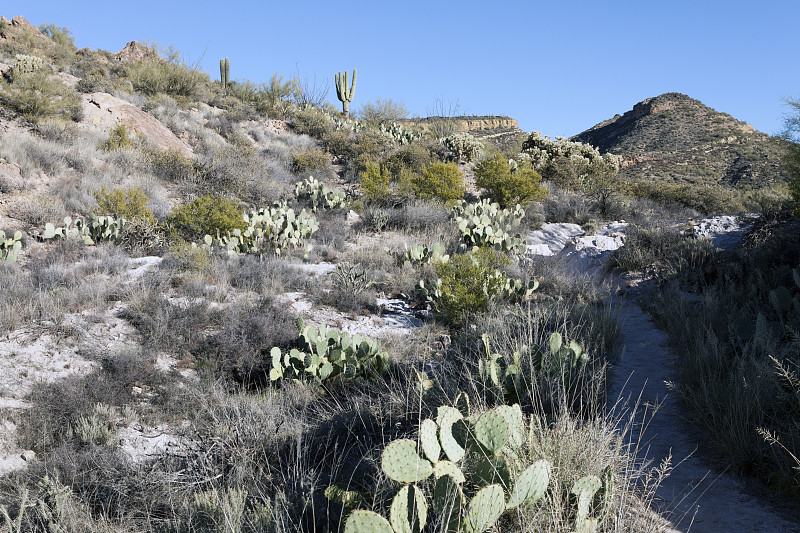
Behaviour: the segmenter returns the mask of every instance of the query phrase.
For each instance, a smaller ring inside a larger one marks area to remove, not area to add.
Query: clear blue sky
[[[231,57],[231,78],[264,81],[274,72],[289,76],[299,73],[331,84],[335,71],[359,69],[353,109],[378,98],[402,101],[413,115],[426,116],[438,101],[458,103],[464,114],[512,116],[525,131],[539,130],[549,135],[572,135],[631,108],[637,101],[666,92],[682,92],[771,134],[781,131],[785,97],[800,97],[800,0],[724,1],[633,1],[597,0],[460,2],[431,0],[379,1],[236,1],[218,2],[173,0],[124,2],[3,0],[0,13],[10,18],[21,14],[36,26],[49,21],[72,30],[78,47],[102,48],[116,53],[130,40],[147,40],[179,48],[188,62],[202,61],[203,68],[217,79],[219,57]],[[328,99],[338,104],[333,88]]]

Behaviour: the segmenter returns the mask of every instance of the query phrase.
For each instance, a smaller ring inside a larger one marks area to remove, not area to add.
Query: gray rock
[[[528,250],[527,255],[554,255],[560,252],[571,238],[584,235],[585,232],[577,224],[565,223],[553,223],[551,224],[543,224],[540,229],[532,232],[525,237],[528,244]]]

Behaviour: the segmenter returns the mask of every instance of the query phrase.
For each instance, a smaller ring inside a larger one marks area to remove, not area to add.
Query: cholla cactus
[[[534,169],[541,174],[545,179],[562,181],[561,185],[565,185],[573,187],[591,178],[595,175],[606,173],[616,174],[622,164],[622,156],[608,153],[602,155],[598,149],[587,143],[575,142],[557,136],[555,141],[535,130],[522,145],[522,153],[529,157]],[[553,170],[560,161],[566,163],[573,175],[566,177],[557,175],[559,171]]]
[[[482,533],[493,527],[504,512],[538,501],[548,488],[550,476],[550,463],[543,459],[526,465],[523,452],[527,440],[525,418],[519,405],[503,405],[479,415],[470,416],[468,397],[462,392],[453,406],[439,406],[436,420],[426,419],[419,425],[419,440],[402,439],[389,443],[382,455],[382,469],[389,478],[404,484],[392,501],[388,520],[374,512],[362,510],[355,511],[349,516],[345,526],[345,532],[382,531],[390,533],[423,530],[430,510],[448,532]],[[419,483],[431,478],[435,479],[431,493],[427,495]],[[468,471],[461,468],[466,464],[472,466]]]
[[[36,56],[17,54],[15,57],[15,61],[10,71],[10,76],[12,80],[20,75],[36,72],[42,68],[43,64],[42,58]]]
[[[483,151],[484,147],[483,143],[479,141],[468,133],[460,132],[444,138],[440,140],[441,144],[453,153],[458,160],[472,161],[478,158]]]

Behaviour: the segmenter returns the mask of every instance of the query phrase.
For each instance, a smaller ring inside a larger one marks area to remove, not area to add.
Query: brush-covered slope
[[[785,181],[787,177],[780,163],[785,141],[758,131],[748,124],[706,106],[699,101],[679,93],[667,93],[637,103],[632,110],[604,121],[572,138],[597,146],[602,151],[621,155],[625,158],[621,175],[628,178],[653,179],[724,185],[730,187],[749,189]]]

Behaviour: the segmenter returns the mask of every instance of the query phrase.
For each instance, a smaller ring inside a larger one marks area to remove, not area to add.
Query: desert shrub
[[[100,145],[101,149],[108,151],[113,151],[124,150],[133,148],[134,144],[133,140],[130,137],[126,125],[120,122],[110,130],[108,139]]]
[[[167,149],[150,148],[145,151],[145,157],[151,172],[156,176],[164,180],[169,181],[174,183],[189,180],[194,175],[194,164],[184,154],[173,148]]]
[[[743,211],[744,207],[738,194],[733,191],[718,185],[699,185],[684,183],[675,183],[643,181],[629,183],[628,190],[630,195],[637,197],[650,199],[659,203],[676,202],[704,214],[736,213]]]
[[[462,198],[465,192],[465,188],[463,176],[455,163],[448,163],[434,162],[423,169],[421,175],[415,176],[412,182],[415,194],[420,198],[425,199],[437,199],[447,203],[452,203]]]
[[[333,130],[324,134],[322,141],[325,148],[328,152],[341,159],[347,161],[353,160],[357,157],[358,153],[353,141],[354,137],[352,132],[343,129],[341,130]]]
[[[128,65],[124,72],[136,90],[152,96],[162,93],[177,97],[192,97],[201,83],[208,78],[206,74],[189,66],[175,58],[169,61],[159,60],[140,61]]]
[[[369,201],[379,203],[386,203],[389,199],[391,195],[390,180],[390,174],[387,168],[375,162],[367,162],[365,166],[365,170],[360,173],[361,184],[361,191],[364,198]]]
[[[408,111],[402,102],[396,102],[391,99],[387,99],[383,100],[379,98],[372,102],[364,103],[356,113],[360,120],[371,124],[390,123],[406,118],[408,115]]]
[[[201,239],[207,234],[213,236],[217,234],[223,235],[236,229],[243,230],[247,227],[242,212],[234,201],[226,197],[208,194],[197,198],[192,201],[175,208],[166,220],[167,226],[178,236],[188,241],[195,241]]]
[[[291,167],[293,172],[299,174],[321,168],[324,169],[330,164],[330,156],[318,148],[313,147],[309,148],[300,148],[292,150],[292,156]]]
[[[141,219],[148,222],[155,222],[155,218],[153,212],[147,206],[149,199],[143,191],[139,187],[134,187],[127,189],[107,189],[104,185],[100,191],[95,192],[95,198],[98,205],[96,213],[102,215],[113,215],[117,217],[125,218],[129,222],[134,219]]]
[[[182,272],[203,272],[209,270],[212,265],[210,254],[206,249],[197,246],[193,246],[189,243],[182,241],[171,245],[164,257],[164,267]]]
[[[402,146],[385,158],[385,164],[390,170],[393,176],[397,178],[403,170],[409,169],[414,172],[420,172],[431,163],[432,159],[430,151],[426,145],[422,143],[413,143]]]
[[[800,217],[800,143],[800,99],[788,99],[786,102],[792,111],[785,116],[785,127],[782,135],[784,139],[793,142],[786,145],[783,161],[789,173],[790,178],[788,185],[790,194],[794,203],[793,208],[793,214]]]
[[[221,147],[200,155],[195,164],[195,174],[193,181],[199,191],[216,194],[231,194],[253,205],[261,205],[270,204],[285,196],[290,185],[296,179],[285,167],[282,163],[267,159],[250,144],[236,144]]]
[[[632,225],[626,228],[626,236],[625,245],[612,253],[612,261],[615,266],[627,271],[640,271],[646,268],[656,267],[666,275],[672,275],[678,272],[700,267],[710,259],[713,252],[713,247],[709,239],[694,239],[683,236],[676,227],[665,225],[656,225],[651,224],[644,226],[638,226]]]
[[[488,306],[492,296],[498,292],[499,287],[495,286],[493,276],[498,269],[502,269],[510,264],[510,259],[503,253],[488,247],[483,247],[474,252],[453,255],[447,262],[437,264],[435,269],[441,283],[439,289],[441,295],[437,302],[439,314],[445,321],[452,323],[459,323],[470,314],[485,310]]]
[[[487,190],[491,198],[504,208],[517,203],[524,204],[543,198],[547,195],[547,190],[540,185],[541,177],[528,163],[519,164],[516,168],[501,154],[497,154],[493,157],[483,160],[475,166],[476,186]]]
[[[58,78],[50,78],[43,70],[15,77],[13,83],[3,83],[0,87],[0,102],[8,106],[28,120],[36,122],[49,118],[56,117],[79,120],[82,114],[80,98],[76,91],[66,86]]]
[[[334,126],[324,113],[318,109],[313,107],[309,107],[302,109],[296,109],[292,115],[292,126],[295,133],[300,134],[305,134],[318,139],[322,139],[327,134],[334,130]]]
[[[53,40],[58,46],[70,49],[75,50],[74,38],[70,30],[65,27],[60,27],[51,23],[46,23],[39,26],[39,30],[45,35]]]
[[[415,200],[405,204],[396,211],[392,218],[393,225],[397,227],[415,231],[426,230],[436,231],[445,233],[451,230],[454,238],[456,229],[450,221],[450,211],[440,204],[433,202],[421,200]]]

